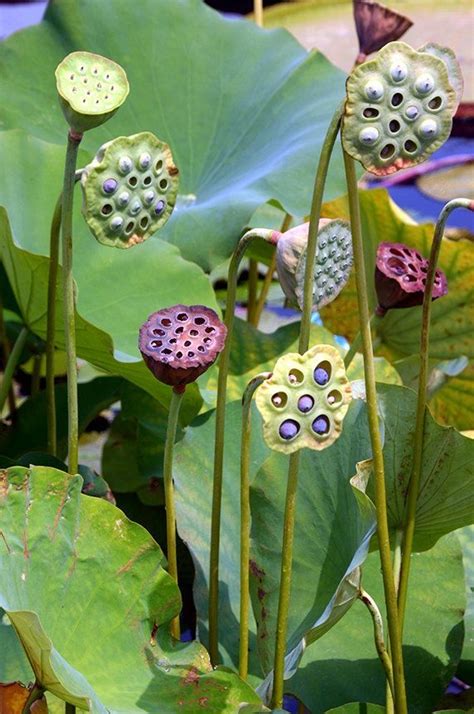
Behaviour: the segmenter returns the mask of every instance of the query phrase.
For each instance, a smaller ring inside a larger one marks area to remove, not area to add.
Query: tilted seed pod
[[[410,19],[372,0],[353,0],[353,12],[359,44],[359,50],[361,59],[367,55],[379,50],[388,43],[399,39],[413,24]]]
[[[319,309],[336,298],[348,281],[352,264],[352,245],[349,224],[341,220],[320,219],[318,226],[317,251],[313,284],[313,310]],[[277,270],[280,283],[287,298],[303,310],[304,296],[304,283],[309,222],[295,227],[279,235],[276,241],[277,251]]]
[[[376,314],[382,316],[390,309],[412,307],[423,303],[429,261],[423,258],[418,251],[403,244],[385,242],[378,245],[375,272],[375,286],[378,299]],[[433,300],[448,294],[446,276],[441,270],[436,269],[433,288]]]
[[[110,59],[92,53],[79,51],[69,54],[58,66],[55,73],[58,95],[63,112],[68,123],[74,132],[81,134],[104,123],[115,113],[125,100],[129,92],[129,86],[126,74],[122,67]]]
[[[174,163],[170,148],[149,131],[126,137],[119,137],[103,145],[93,160],[82,172],[83,204],[82,211],[92,233],[100,243],[121,248],[127,248],[143,242],[166,223],[174,208],[178,190],[179,172]]]
[[[212,309],[201,305],[186,306],[180,304],[154,312],[141,327],[139,335],[139,349],[146,364],[159,381],[174,387],[176,391],[184,390],[185,386],[194,381],[214,363],[224,346],[227,333],[227,329]]]
[[[342,128],[342,138],[345,151],[360,162],[368,171],[383,176],[422,162],[445,142],[451,132],[452,120],[458,100],[460,70],[452,52],[443,49],[435,54],[433,45],[422,51],[415,51],[403,42],[394,42],[385,46],[374,59],[360,65],[353,70],[347,81],[347,96]],[[452,85],[451,78],[458,88]]]
[[[302,355],[295,353],[284,355],[276,362],[272,376],[257,389],[256,403],[264,421],[264,438],[270,448],[285,453],[291,453],[305,447],[317,450],[321,450],[331,445],[341,433],[343,420],[351,400],[351,386],[346,375],[343,361],[337,349],[329,345],[316,345]]]

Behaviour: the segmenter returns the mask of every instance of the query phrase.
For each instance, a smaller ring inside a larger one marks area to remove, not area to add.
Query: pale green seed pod
[[[81,134],[100,125],[108,120],[118,109],[122,105],[129,93],[129,86],[126,74],[122,67],[110,59],[88,52],[74,52],[65,57],[55,70],[57,89],[61,106],[67,122],[74,133]]]
[[[264,438],[270,448],[287,454],[292,453],[304,447],[316,450],[321,450],[331,445],[339,436],[342,430],[342,424],[352,398],[351,387],[346,375],[343,361],[337,349],[329,345],[315,345],[303,355],[296,353],[284,355],[276,362],[272,376],[259,387],[256,393],[256,404],[264,420]]]
[[[178,172],[168,145],[148,131],[126,137],[119,137],[103,145],[91,163],[84,169],[81,179],[83,194],[82,212],[95,238],[103,244],[120,248],[128,248],[143,242],[164,225],[169,218],[175,205],[178,189]]]
[[[360,162],[369,171],[377,175],[387,175],[422,162],[445,142],[451,132],[452,118],[456,108],[460,73],[455,68],[456,61],[453,54],[448,50],[434,52],[433,45],[426,46],[423,51],[415,51],[403,42],[394,42],[385,46],[374,59],[358,66],[352,71],[346,83],[347,95],[342,128],[342,140],[345,151]],[[451,79],[457,86],[457,91],[451,83]],[[449,71],[446,62],[448,57],[450,65]]]
[[[313,284],[313,310],[318,310],[336,298],[348,281],[353,260],[351,234],[349,224],[341,220],[321,219],[318,225],[317,250]],[[302,310],[304,301],[304,284],[309,222],[295,227],[279,235],[276,242],[277,248],[277,270],[280,283],[287,298]]]

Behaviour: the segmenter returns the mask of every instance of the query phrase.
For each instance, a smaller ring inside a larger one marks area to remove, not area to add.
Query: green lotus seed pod
[[[342,140],[345,151],[360,162],[369,171],[378,175],[388,175],[400,169],[420,163],[443,144],[450,134],[453,114],[456,108],[456,90],[450,80],[450,71],[454,82],[458,82],[449,50],[443,50],[444,56],[431,50],[415,51],[403,42],[394,42],[385,46],[374,59],[358,66],[347,79],[347,96],[342,129]],[[445,62],[445,58],[451,58],[451,71]]]
[[[456,94],[456,103],[454,110],[455,112],[462,98],[464,84],[461,69],[454,52],[449,48],[443,47],[435,43],[428,43],[418,49],[418,52],[425,52],[437,57],[443,61],[447,70],[450,83]],[[439,104],[438,109],[442,106],[441,102],[436,101],[432,103],[435,105]]]
[[[121,248],[127,248],[145,241],[166,223],[174,208],[178,189],[178,173],[169,146],[148,131],[126,137],[119,137],[103,145],[91,163],[82,172],[83,201],[82,212],[94,236],[100,243]]]
[[[105,122],[115,113],[125,100],[129,92],[129,86],[126,74],[121,66],[109,59],[89,52],[72,52],[58,66],[55,73],[58,95],[63,112],[68,123],[73,131],[80,134]]]
[[[336,298],[348,281],[352,264],[352,244],[349,224],[341,220],[320,219],[318,227],[317,250],[313,286],[313,310],[317,310]],[[304,283],[309,223],[304,223],[278,236],[277,243],[277,270],[280,283],[287,298],[302,310],[304,301]]]
[[[344,363],[337,349],[328,345],[315,345],[303,355],[295,353],[285,355],[276,362],[272,376],[259,387],[256,394],[256,403],[264,421],[264,438],[270,448],[288,454],[305,447],[317,450],[321,450],[331,445],[341,433],[343,420],[352,397],[350,384],[345,373]]]

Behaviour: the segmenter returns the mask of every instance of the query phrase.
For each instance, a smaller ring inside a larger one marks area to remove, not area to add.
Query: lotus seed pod
[[[109,119],[115,113],[125,100],[129,92],[129,87],[126,74],[122,67],[110,59],[88,52],[72,52],[58,66],[55,73],[58,95],[63,112],[68,123],[73,131],[81,134],[100,125]]]
[[[356,67],[347,80],[347,96],[342,129],[342,138],[345,151],[363,164],[368,171],[381,176],[390,174],[400,169],[420,163],[443,144],[450,134],[453,116],[458,102],[457,95],[460,84],[460,71],[452,52],[429,44],[421,51],[415,51],[403,42],[394,42],[385,46],[374,59]]]
[[[174,165],[172,155],[168,146],[151,133],[145,132],[127,137],[120,137],[103,145],[93,160],[82,173],[83,203],[82,212],[94,236],[100,243],[121,248],[128,248],[146,240],[167,222],[175,205],[178,188],[178,170]]]
[[[435,43],[427,43],[417,51],[428,53],[438,58],[443,61],[447,70],[450,84],[456,93],[456,103],[454,110],[455,112],[462,98],[464,84],[461,69],[454,52],[449,48],[443,47]],[[442,108],[442,101],[439,105],[434,107],[436,110]],[[438,101],[432,104],[438,104]]]
[[[371,0],[354,0],[353,5],[354,18],[359,42],[359,51],[362,56],[370,54],[379,50],[388,43],[399,39],[413,24],[411,20],[378,3]]]
[[[158,380],[173,387],[178,391],[184,389],[186,385],[194,381],[214,363],[224,346],[227,333],[227,329],[212,309],[199,305],[192,306],[177,305],[154,312],[141,327],[139,335],[139,349],[146,364]]]
[[[258,388],[256,395],[256,403],[264,421],[264,438],[270,448],[288,454],[304,447],[321,450],[331,445],[341,433],[343,420],[352,397],[350,384],[346,375],[343,361],[337,349],[328,345],[316,345],[302,355],[296,353],[284,355],[277,361],[271,377]]]
[[[375,274],[375,286],[378,299],[377,314],[383,316],[389,309],[410,307],[422,304],[425,290],[429,261],[423,258],[418,251],[403,244],[385,242],[378,245]],[[436,269],[433,290],[433,300],[443,296],[447,294],[447,281],[445,275],[441,270]]]
[[[352,244],[349,224],[341,220],[321,219],[318,226],[317,250],[313,286],[313,310],[317,310],[336,298],[348,281],[352,262]],[[295,227],[279,235],[277,242],[277,270],[280,283],[287,298],[302,310],[304,301],[304,282],[309,223],[305,223]]]

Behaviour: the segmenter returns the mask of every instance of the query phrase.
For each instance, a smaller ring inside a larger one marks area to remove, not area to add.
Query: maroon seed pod
[[[366,56],[381,49],[387,43],[398,40],[413,24],[410,19],[372,0],[353,0],[353,12],[359,43],[359,56],[356,60],[358,64],[365,61]]]
[[[186,385],[193,382],[213,364],[224,347],[227,329],[212,309],[201,305],[187,306],[180,304],[154,312],[141,327],[139,335],[139,349],[146,364],[158,380],[173,387],[177,391],[184,391]]]
[[[412,307],[423,303],[429,261],[423,258],[418,251],[403,244],[383,242],[378,247],[377,251],[375,275],[375,286],[378,299],[376,314],[382,317],[388,309]],[[448,293],[446,275],[438,268],[435,272],[433,291],[433,300],[446,295]]]

